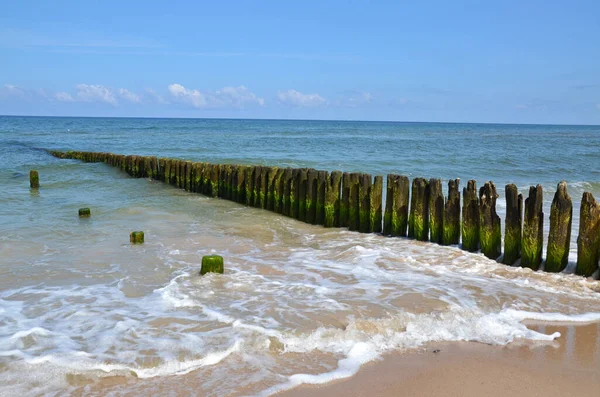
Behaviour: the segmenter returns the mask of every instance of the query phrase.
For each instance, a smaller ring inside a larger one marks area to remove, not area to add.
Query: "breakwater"
[[[387,175],[385,203],[383,199],[384,184],[383,177],[362,173],[331,172],[305,168],[300,169],[226,164],[214,164],[148,156],[122,155],[102,152],[50,151],[54,157],[80,160],[86,162],[103,162],[121,169],[133,177],[159,180],[182,189],[272,211],[307,223],[329,227],[343,227],[363,233],[382,233],[387,236],[407,237],[444,245],[461,244],[463,249],[473,252],[480,251],[487,257],[511,265],[517,264],[536,270],[542,268],[547,271],[560,272],[567,267],[573,213],[572,204],[565,182],[559,183],[551,205],[550,225],[545,262],[542,256],[544,214],[542,210],[543,193],[540,185],[532,186],[525,200],[513,184],[505,185],[507,213],[506,211],[504,248],[502,244],[501,220],[496,211],[497,190],[494,182],[488,181],[478,191],[476,181],[470,179],[462,192],[462,206],[459,179],[449,180],[447,197],[444,197],[441,180],[435,179],[414,178],[411,184],[407,177],[393,174]],[[600,254],[600,207],[590,192],[585,192],[581,201],[576,273],[583,276],[591,276],[597,271]]]

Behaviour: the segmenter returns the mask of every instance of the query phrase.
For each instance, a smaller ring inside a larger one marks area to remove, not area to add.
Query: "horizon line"
[[[21,117],[44,118],[78,118],[101,119],[139,119],[172,120],[238,120],[267,121],[304,121],[327,122],[369,122],[392,123],[419,124],[472,124],[495,125],[517,125],[540,126],[566,126],[589,127],[600,127],[600,124],[579,124],[557,123],[526,123],[504,122],[480,122],[458,121],[439,121],[379,120],[339,119],[318,119],[272,118],[247,118],[225,117],[163,117],[141,116],[68,116],[46,115],[3,114],[0,114],[0,117]]]

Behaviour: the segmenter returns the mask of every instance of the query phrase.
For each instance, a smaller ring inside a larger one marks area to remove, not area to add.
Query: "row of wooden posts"
[[[474,180],[469,180],[462,193],[462,207],[459,179],[449,180],[447,198],[443,195],[441,179],[414,178],[411,187],[408,177],[394,174],[387,175],[386,207],[383,211],[383,177],[361,173],[329,172],[306,168],[287,168],[225,164],[214,164],[148,156],[122,155],[98,152],[50,151],[55,157],[81,160],[87,162],[103,162],[121,169],[134,177],[156,179],[189,191],[230,200],[250,206],[270,210],[304,222],[331,227],[346,227],[350,230],[366,233],[381,233],[387,236],[407,237],[447,245],[462,244],[463,249],[473,252],[480,250],[487,257],[513,266],[519,259],[521,266],[538,270],[543,262],[543,193],[540,185],[530,187],[529,194],[525,201],[513,183],[505,186],[506,207],[504,252],[502,256],[501,222],[496,210],[497,191],[493,181],[486,182],[478,191]],[[566,268],[570,249],[572,216],[572,201],[567,192],[567,182],[559,182],[551,207],[550,226],[544,271],[559,272]],[[600,207],[591,193],[585,192],[581,202],[576,274],[590,277],[597,269],[600,256]]]

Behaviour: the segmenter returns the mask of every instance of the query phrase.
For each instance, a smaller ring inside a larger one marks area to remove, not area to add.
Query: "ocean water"
[[[51,158],[44,149],[96,151],[159,156],[220,163],[260,164],[388,174],[395,173],[416,177],[461,178],[461,187],[470,179],[495,182],[499,190],[498,211],[504,224],[504,184],[515,183],[526,198],[529,185],[543,184],[546,234],[550,204],[558,181],[567,180],[574,207],[571,258],[575,259],[580,199],[585,190],[600,198],[600,126],[559,126],[368,122],[0,117],[0,395],[146,395],[167,383],[184,395],[267,395],[303,383],[322,383],[354,374],[360,366],[388,352],[413,350],[437,341],[470,341],[501,345],[517,341],[547,343],[565,336],[527,328],[524,320],[579,323],[600,321],[600,282],[572,275],[573,263],[563,274],[551,274],[498,264],[476,253],[400,238],[391,238],[308,225],[273,213],[182,191],[153,180],[133,179],[108,165]],[[221,253],[226,262],[226,274],[198,276],[202,254]],[[145,230],[146,244],[132,247],[127,239],[132,230]],[[28,170],[39,170],[41,189],[29,190]],[[91,219],[78,219],[77,208],[91,207]],[[197,378],[192,391],[177,380]]]

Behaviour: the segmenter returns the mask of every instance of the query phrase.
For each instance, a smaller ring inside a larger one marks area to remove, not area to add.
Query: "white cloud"
[[[69,93],[65,92],[57,92],[54,96],[54,97],[57,101],[64,102],[73,102],[75,101],[73,97]]]
[[[286,91],[279,91],[277,95],[278,101],[282,104],[293,107],[315,107],[322,106],[327,104],[327,100],[322,97],[318,94],[304,94],[295,90],[291,89]]]
[[[21,98],[25,98],[26,94],[25,90],[21,88],[11,84],[5,84],[4,86],[4,90],[8,96],[12,96]]]
[[[204,92],[194,89],[187,89],[183,86],[179,84],[169,84],[168,89],[170,94],[179,101],[189,104],[197,108],[243,108],[247,106],[264,106],[265,100],[250,91],[245,86],[231,87],[225,87],[214,92]]]
[[[161,104],[168,104],[169,102],[165,100],[162,96],[157,93],[152,89],[151,88],[147,88],[146,90],[147,96],[151,97],[156,103]]]
[[[76,87],[77,91],[76,96],[78,100],[85,102],[105,102],[110,104],[116,106],[118,102],[111,90],[105,87],[100,85],[96,85],[78,84]]]
[[[138,95],[126,89],[120,87],[119,92],[119,96],[124,99],[128,101],[133,103],[137,103],[141,102],[141,97]]]

